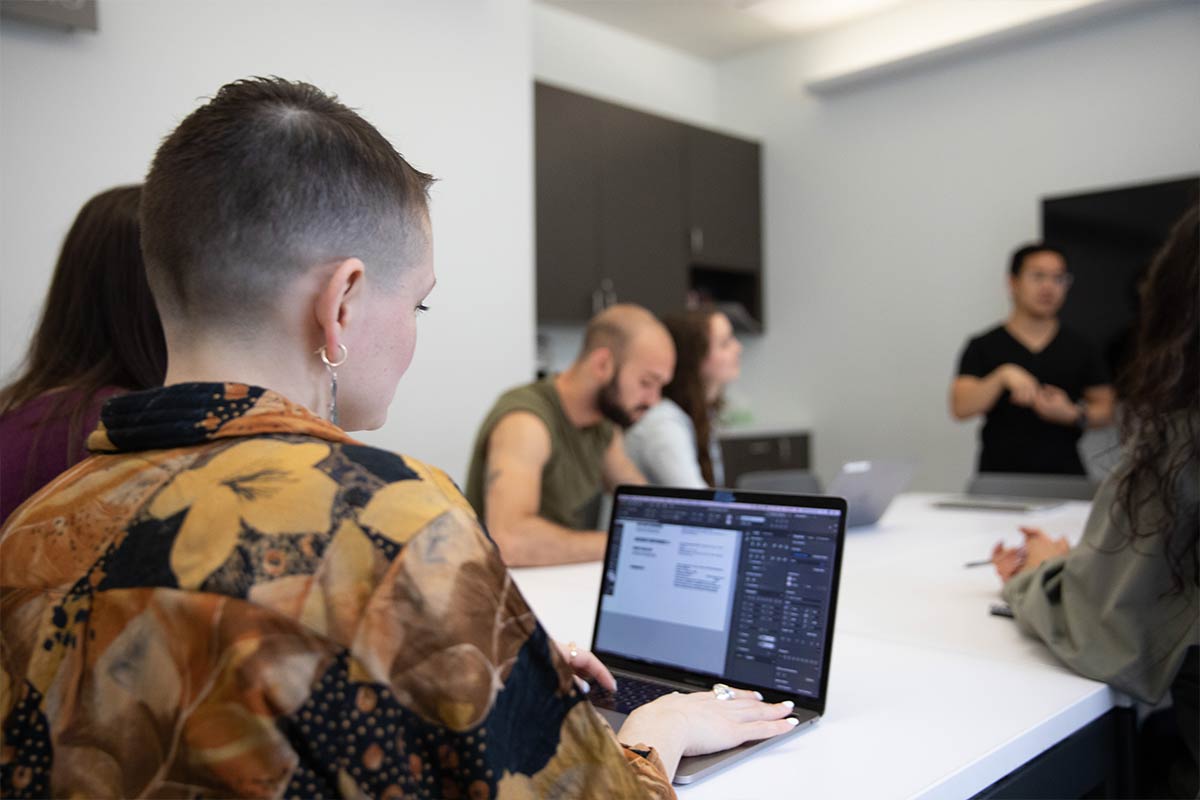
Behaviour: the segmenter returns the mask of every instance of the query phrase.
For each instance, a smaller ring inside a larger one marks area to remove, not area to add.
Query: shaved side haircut
[[[373,126],[333,96],[312,85],[273,77],[240,80],[223,86],[211,100],[187,116],[159,147],[145,182],[141,209],[143,250],[149,281],[163,315],[188,325],[246,324],[264,311],[283,286],[318,265],[356,256],[364,262],[372,279],[392,286],[404,268],[419,259],[428,248],[428,189],[433,177],[414,169]]]

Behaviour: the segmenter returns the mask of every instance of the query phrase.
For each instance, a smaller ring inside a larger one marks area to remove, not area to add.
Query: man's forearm
[[[539,516],[530,516],[505,525],[489,526],[492,536],[500,550],[501,557],[509,567],[536,566],[593,561],[603,559],[608,534],[600,531],[577,531],[553,523]]]
[[[1112,424],[1114,415],[1114,403],[1110,400],[1084,400],[1083,407],[1088,428],[1103,428]]]
[[[986,376],[970,382],[956,382],[952,390],[952,413],[959,419],[966,419],[990,411],[1004,391],[1004,386],[999,367]]]

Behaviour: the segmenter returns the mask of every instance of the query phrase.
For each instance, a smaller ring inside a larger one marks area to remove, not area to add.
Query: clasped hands
[[[1006,583],[1013,577],[1022,572],[1034,569],[1047,560],[1068,554],[1070,546],[1065,537],[1053,539],[1040,529],[1029,527],[1021,527],[1020,531],[1025,536],[1023,544],[1017,547],[1007,548],[999,541],[995,546],[992,553],[992,561],[1001,580]]]
[[[1043,420],[1057,424],[1068,426],[1078,424],[1080,410],[1065,391],[1059,387],[1049,384],[1042,384],[1030,373],[1022,367],[1012,363],[1004,365],[1002,374],[1004,386],[1008,389],[1012,403],[1019,406],[1030,408]]]

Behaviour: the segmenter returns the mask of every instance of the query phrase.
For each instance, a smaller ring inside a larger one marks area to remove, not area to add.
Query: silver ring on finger
[[[735,695],[734,690],[729,686],[723,683],[717,683],[712,686],[712,691],[718,700],[729,700],[734,699]]]

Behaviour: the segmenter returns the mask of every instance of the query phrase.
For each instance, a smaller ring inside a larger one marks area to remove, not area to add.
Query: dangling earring
[[[335,425],[339,424],[337,401],[337,395],[338,385],[336,368],[344,364],[348,356],[348,348],[343,344],[339,343],[340,357],[337,361],[330,361],[327,354],[327,350],[324,345],[317,352],[328,371],[330,378],[330,397],[328,413],[329,420]]]

